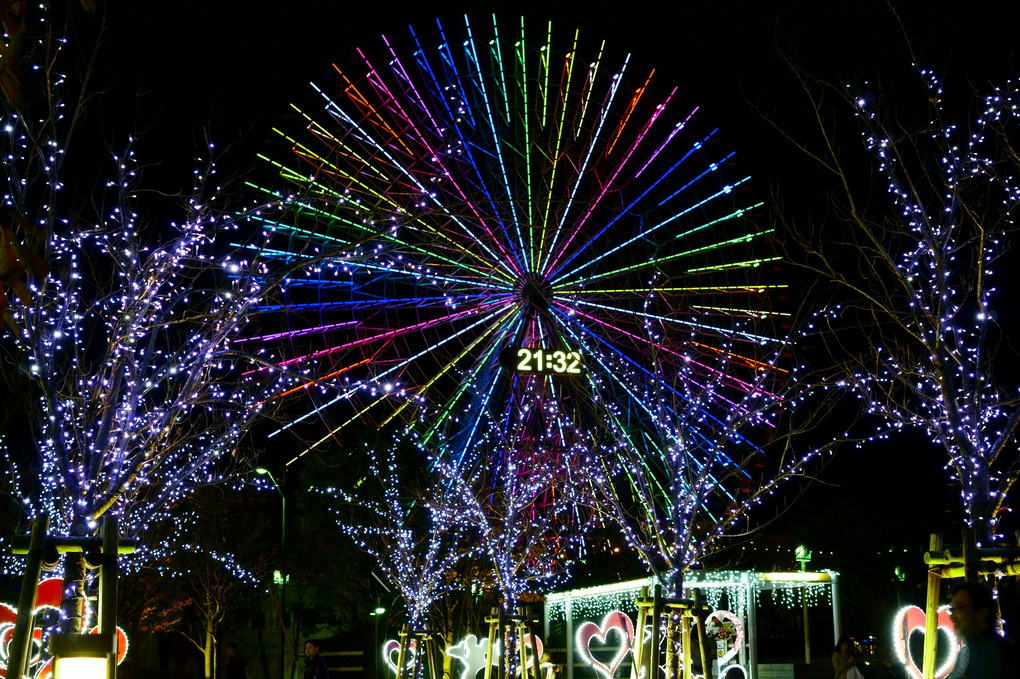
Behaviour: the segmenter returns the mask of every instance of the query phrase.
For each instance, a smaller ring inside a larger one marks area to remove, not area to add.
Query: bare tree
[[[1020,408],[1015,376],[999,369],[1010,346],[997,309],[1004,303],[993,273],[1005,266],[1020,190],[1018,90],[1014,81],[992,88],[946,113],[954,102],[934,73],[916,68],[918,86],[904,97],[888,96],[868,85],[844,86],[819,81],[790,63],[816,125],[813,138],[785,133],[822,171],[818,177],[827,182],[828,217],[819,227],[778,215],[788,239],[788,248],[807,270],[836,288],[825,337],[846,385],[855,390],[868,410],[889,427],[926,432],[959,486],[961,505],[980,542],[994,536],[1009,492],[1020,474],[1016,437]],[[855,121],[860,134],[857,150],[844,129]],[[865,169],[868,156],[874,172]]]
[[[144,559],[138,559],[137,571],[128,573],[127,587],[134,592],[143,630],[153,633],[168,632],[178,634],[189,641],[204,657],[204,678],[211,679],[217,676],[216,662],[221,627],[248,609],[255,594],[265,593],[273,551],[265,547],[275,541],[275,531],[270,538],[264,514],[252,510],[255,498],[238,490],[206,485],[176,506],[173,518],[154,528],[147,536]]]

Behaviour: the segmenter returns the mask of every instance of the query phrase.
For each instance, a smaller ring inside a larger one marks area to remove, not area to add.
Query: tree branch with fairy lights
[[[1012,319],[1000,316],[1003,294],[1016,294],[1014,290],[999,291],[996,274],[1004,267],[1020,193],[1020,157],[1017,152],[1020,90],[1014,81],[986,88],[987,95],[956,97],[931,70],[913,69],[918,87],[904,100],[880,93],[870,86],[835,86],[816,80],[791,64],[817,125],[815,139],[794,142],[826,171],[830,216],[819,229],[783,220],[792,252],[803,251],[802,266],[837,287],[825,339],[847,386],[857,393],[868,410],[890,428],[920,431],[928,436],[958,485],[967,524],[975,529],[979,541],[994,539],[1008,505],[1007,496],[1020,474],[1016,435],[1020,419],[1019,385],[1002,360]],[[836,128],[840,115],[858,122],[865,157],[857,158]],[[868,161],[878,172],[873,176],[860,172],[859,163]],[[885,200],[872,196],[876,188],[884,188]]]
[[[578,465],[584,458],[584,446],[578,432],[569,432],[576,439],[553,437],[553,432],[568,434],[554,417],[549,421],[547,430],[534,430],[535,420],[526,413],[539,402],[531,400],[504,420],[494,420],[489,413],[482,416],[482,425],[474,431],[472,449],[466,450],[447,444],[433,460],[439,479],[449,494],[447,522],[464,522],[489,565],[507,630],[499,654],[509,674],[518,671],[522,628],[511,620],[520,615],[524,604],[564,581],[578,556],[583,553],[585,537],[591,526],[591,513],[573,501],[583,490],[567,490],[585,476]]]
[[[789,503],[789,497],[781,503],[777,491],[799,493],[830,452],[850,439],[821,426],[831,412],[838,392],[805,378],[806,367],[793,363],[788,354],[797,350],[794,340],[774,341],[756,347],[735,347],[731,339],[718,345],[714,362],[685,359],[684,338],[671,338],[659,329],[652,332],[660,348],[653,379],[647,379],[640,391],[649,408],[642,418],[611,421],[602,445],[593,449],[587,464],[595,511],[618,527],[629,547],[670,596],[681,596],[685,573],[725,546],[728,539],[747,536],[782,512]]]
[[[361,549],[373,557],[383,575],[400,593],[407,608],[407,622],[413,631],[429,629],[429,612],[435,602],[449,592],[465,586],[456,575],[459,562],[477,553],[477,547],[466,543],[468,527],[450,507],[451,492],[433,473],[424,468],[425,461],[433,456],[411,430],[394,434],[381,434],[379,442],[363,442],[357,458],[368,460],[368,468],[351,490],[335,487],[318,490],[327,500],[327,508],[339,527]]]
[[[3,386],[20,397],[9,400],[26,423],[8,432],[3,490],[16,500],[23,520],[47,514],[53,533],[76,536],[93,535],[102,516],[117,515],[123,536],[140,536],[197,486],[218,482],[251,466],[238,446],[251,427],[274,412],[289,389],[306,383],[301,373],[280,365],[271,344],[277,339],[261,329],[260,314],[282,290],[287,276],[315,259],[311,253],[269,266],[251,241],[252,226],[294,206],[296,198],[277,194],[247,208],[236,209],[229,183],[218,174],[215,147],[209,142],[196,162],[193,187],[173,205],[177,220],[154,223],[148,215],[165,213],[165,202],[146,203],[142,184],[131,141],[123,152],[98,158],[65,154],[73,135],[87,117],[87,76],[80,82],[59,75],[66,61],[90,74],[91,62],[76,65],[66,48],[68,32],[41,21],[42,30],[21,36],[24,59],[45,61],[32,77],[42,79],[30,102],[9,96],[0,101],[5,134],[0,135],[5,160],[2,177],[5,263],[13,252],[35,252],[39,259],[3,269],[3,285],[16,293],[4,299],[1,344],[6,363],[16,367]],[[64,558],[66,630],[80,632],[85,575],[81,554]]]

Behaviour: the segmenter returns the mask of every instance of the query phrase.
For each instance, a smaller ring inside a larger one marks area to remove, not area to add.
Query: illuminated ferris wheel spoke
[[[443,154],[440,149],[429,142],[427,134],[421,129],[400,103],[400,99],[391,92],[364,54],[359,49],[359,53],[369,68],[369,81],[387,104],[398,115],[403,128],[412,130],[416,133],[415,137],[438,168],[437,177],[441,177],[455,188],[461,202],[471,211],[481,227],[489,235],[489,240],[495,242],[504,256],[508,256],[502,245],[487,228],[485,219],[456,180],[454,173],[442,162]],[[372,112],[381,119],[381,112],[373,107]],[[442,144],[442,135],[440,131],[436,140]],[[345,80],[353,87],[353,83],[344,75]],[[390,126],[386,123],[386,129],[391,130]],[[447,105],[448,115],[452,113]],[[468,237],[473,237],[473,233],[468,233]],[[335,70],[341,71],[334,65]]]
[[[574,299],[569,301],[574,305],[605,310],[620,314],[629,314],[650,320],[659,321],[667,325],[683,326],[700,329],[712,333],[716,333],[721,336],[744,339],[756,344],[779,343],[778,339],[745,331],[739,328],[729,328],[719,325],[714,325],[692,321],[684,318],[673,316],[667,316],[602,304],[596,302],[579,299]]]
[[[598,231],[593,235],[568,258],[561,264],[557,263],[567,252],[567,245],[561,247],[558,257],[545,268],[550,271],[549,278],[555,280],[561,278],[560,272],[569,265],[572,261],[585,252],[595,242],[604,235],[622,218],[631,214],[634,207],[644,201],[661,183],[665,181],[693,155],[696,150],[700,149],[706,140],[716,133],[712,131],[702,142],[695,142],[693,146],[654,181],[646,187],[621,210]],[[629,244],[646,237],[649,233],[642,230],[626,244]],[[662,145],[668,144],[674,137],[670,136]]]
[[[475,404],[466,437],[458,436],[453,438],[461,447],[461,454],[457,456],[458,464],[462,459],[464,454],[471,449],[474,440],[474,436],[483,420],[498,383],[498,376],[490,375],[488,382],[488,388],[482,396]],[[446,406],[437,412],[435,417],[431,419],[427,430],[421,439],[426,442],[439,432],[452,416],[454,408],[463,405],[462,398],[470,389],[476,386],[474,381],[465,379],[452,397],[448,399]],[[478,370],[481,371],[486,366],[492,369],[498,348],[498,344],[494,342],[489,348],[486,354],[482,356]],[[504,336],[510,334],[506,326],[500,330]]]
[[[273,398],[279,399],[308,390],[320,384],[327,384],[332,380],[348,371],[358,368],[371,362],[374,358],[370,356],[361,361],[344,367],[322,376],[313,381],[306,382],[299,386],[282,392]]]
[[[561,157],[561,148],[568,106],[579,31],[575,31],[572,50],[566,55],[560,89],[560,115],[558,124],[556,128],[556,138],[552,156],[552,163],[548,187],[545,211],[541,223],[543,227],[540,232],[539,244],[535,266],[535,270],[542,270],[546,248],[545,240],[550,222],[550,211],[554,203],[554,192],[556,185],[556,177]],[[551,58],[549,51],[547,51],[547,58]]]
[[[540,88],[542,104],[541,109],[540,127],[544,129],[546,125],[549,97],[549,85],[551,50],[552,32],[552,23],[550,20],[547,25],[547,31],[546,44],[540,51],[540,72],[544,73],[544,78],[540,78]],[[524,42],[523,29],[523,18],[522,21],[522,43]]]
[[[389,379],[415,361],[446,344],[457,340],[460,336],[487,324],[498,315],[498,310],[480,319],[476,322],[432,345],[426,347],[420,351],[373,377],[371,383],[379,383],[384,379]],[[356,384],[353,388],[347,389],[325,403],[297,417],[287,424],[270,433],[270,437],[291,428],[298,423],[303,422],[330,407],[339,404],[349,402],[358,391],[364,387]],[[358,419],[357,416],[346,422],[344,426]],[[317,445],[326,439],[324,438],[312,446]]]
[[[469,160],[476,171],[476,175],[488,200],[492,214],[496,215],[498,223],[505,239],[501,240],[495,239],[505,256],[509,256],[503,247],[504,242],[512,247],[514,261],[520,270],[525,270],[527,265],[520,257],[520,252],[508,237],[505,222],[501,219],[475,160],[469,144],[464,136],[460,121],[461,114],[470,117],[470,107],[463,106],[456,111],[452,110],[441,85],[426,56],[426,52],[422,47],[412,27],[411,34],[418,48],[415,54],[415,60],[422,72],[427,78],[437,101],[441,102],[449,120],[456,131],[460,143],[468,154]],[[447,66],[451,76],[456,79],[458,92],[464,92],[459,73],[452,61],[452,56],[444,36],[440,51],[441,63]],[[441,26],[437,20],[441,32]],[[520,249],[523,250],[523,242]]]
[[[636,373],[622,373],[619,367],[608,364],[598,351],[592,354],[597,362],[603,367],[603,373],[623,390],[631,399],[635,399],[639,408],[648,414],[653,422],[658,421],[659,417],[636,391],[636,388],[620,375],[628,375],[635,384],[641,382],[636,375],[644,375],[649,384],[655,385],[658,390],[674,395],[693,405],[691,398],[661,377],[635,361],[587,327],[564,319],[564,328],[575,340],[583,344],[578,332],[583,333],[598,345],[602,346],[624,364],[632,367]],[[699,408],[702,418],[712,422],[717,430],[724,431],[728,428],[725,423],[704,408]],[[723,402],[744,414],[748,414],[747,409],[715,392],[713,400]],[[674,421],[682,421],[682,416],[663,402],[657,405],[672,414]],[[741,435],[736,433],[737,440],[758,449]],[[709,438],[692,428],[694,435],[707,442]],[[697,388],[703,393],[708,393],[703,385],[697,384]],[[689,383],[694,381],[683,374],[680,378]],[[598,389],[592,382],[592,389]]]
[[[430,387],[436,382],[442,378],[459,363],[473,352],[479,344],[498,331],[505,321],[507,321],[513,314],[515,310],[511,309],[502,317],[495,322],[493,326],[480,335],[470,344],[466,346],[462,352],[439,369],[431,379],[420,387],[415,389],[418,395],[424,396]],[[490,354],[494,351],[496,345],[490,345]],[[451,403],[457,402],[451,399]]]
[[[498,205],[484,176],[480,163],[475,157],[476,145],[468,141],[460,124],[455,117],[454,128],[457,133],[459,141],[473,169],[473,176],[484,194],[484,201],[499,226],[505,241],[512,251],[514,259],[521,271],[527,270],[527,263],[522,259],[524,255],[511,239],[501,209]],[[481,97],[485,105],[485,112],[490,129],[496,130],[490,105],[483,84],[481,84]],[[465,51],[469,59],[474,61],[477,69],[477,54],[474,49],[473,40],[469,40],[469,47],[465,45]],[[518,242],[523,246],[519,228],[515,223],[518,235]],[[499,145],[497,143],[495,150],[501,162]],[[460,85],[460,76],[459,71],[456,76]],[[472,128],[477,125],[472,120]],[[504,186],[507,183],[504,175]],[[469,112],[471,107],[466,107]]]
[[[496,121],[496,116],[477,58],[477,53],[472,42],[471,50],[476,68],[474,83],[485,105],[491,145],[503,183],[503,189],[510,212],[510,221],[516,233],[516,244],[521,254],[523,271],[529,270],[530,264],[527,260],[528,255],[521,230],[521,223],[517,215],[516,197],[508,174],[506,157],[504,157],[503,142]],[[509,105],[497,26],[493,16],[493,27],[495,38],[490,44],[490,50],[497,66],[499,77],[496,83],[503,96],[505,115],[505,124],[508,129],[512,120],[509,110]],[[495,213],[500,213],[496,208]]]
[[[309,194],[292,223],[264,223],[263,257],[295,268],[284,284],[291,327],[282,332],[242,340],[291,344],[279,364],[309,375],[295,395],[310,402],[299,419],[326,419],[329,437],[340,437],[348,424],[370,416],[377,426],[405,419],[427,439],[455,440],[462,465],[484,464],[494,425],[504,440],[497,455],[520,470],[554,464],[614,432],[622,454],[660,458],[651,468],[659,470],[672,434],[694,441],[693,456],[709,455],[728,417],[748,417],[747,403],[772,397],[765,388],[777,370],[756,352],[775,343],[767,328],[776,313],[761,300],[780,286],[756,282],[762,263],[774,260],[765,230],[748,228],[734,190],[745,182],[727,156],[706,146],[717,132],[692,123],[696,107],[680,102],[682,90],[657,84],[662,72],[650,68],[630,83],[631,55],[612,67],[601,39],[586,58],[580,32],[573,30],[568,52],[555,52],[552,24],[544,21],[533,45],[523,21],[506,32],[494,20],[480,31],[466,19],[458,26],[435,23],[428,32],[411,29],[403,57],[396,41],[384,38],[376,51],[359,48],[332,93],[315,86],[323,105],[300,134],[279,133],[292,150],[293,162],[268,161],[278,176]],[[528,373],[505,362],[511,349],[582,356],[580,374]],[[677,369],[675,384],[665,384],[662,361]],[[706,390],[703,407],[691,394]],[[686,407],[694,421],[680,421]]]
[[[360,325],[359,321],[347,321],[313,327],[276,332],[263,335],[241,337],[233,340],[232,343],[242,343],[256,341],[267,342],[271,342],[283,339],[292,339],[308,335],[317,335],[323,332],[335,331],[344,328],[348,329]],[[256,372],[252,371],[244,374],[250,374]]]
[[[586,327],[578,327],[583,332],[588,333],[594,342],[601,344],[609,351],[616,354],[617,358],[628,364],[654,382],[659,383],[660,388],[687,400],[689,400],[672,385],[662,379],[624,354]],[[655,345],[655,351],[672,355],[686,363],[697,365],[707,372],[712,373],[723,383],[728,383],[744,391],[761,391],[754,385],[745,382],[687,356],[674,351],[666,347]],[[725,404],[729,407],[744,414],[748,414],[747,408],[737,403],[717,391],[713,396],[714,401]],[[685,382],[701,390],[705,390],[707,385],[698,382],[690,375],[682,373],[679,377]],[[626,391],[633,395],[633,389],[624,382],[617,379],[615,371],[609,371],[613,379],[617,381]],[[712,421],[722,424],[717,419],[706,413]],[[640,338],[630,335],[632,339],[640,340]],[[598,320],[589,317],[589,320]],[[622,332],[615,328],[616,332]]]
[[[345,344],[327,348],[313,354],[298,357],[282,363],[280,365],[288,365],[319,358],[341,352],[345,352],[358,347],[374,344],[383,341],[389,341],[397,337],[419,332],[428,328],[450,324],[452,321],[475,316],[487,307],[495,305],[499,307],[505,306],[506,302],[502,301],[495,301],[446,316],[393,330],[382,332],[373,336],[349,342]],[[472,328],[477,327],[478,322],[468,327]]]
[[[523,146],[524,156],[523,174],[525,178],[526,194],[526,224],[534,224],[534,201],[532,185],[532,137],[530,123],[531,116],[526,111],[524,115],[520,116],[520,121],[523,125],[524,135],[524,142]],[[529,100],[528,91],[527,51],[524,30],[524,20],[521,16],[521,38],[515,45],[515,55],[520,65],[520,77],[517,82],[523,100]],[[527,252],[533,256],[535,251],[534,244],[534,229],[528,228],[528,235],[529,245]],[[530,270],[534,269],[533,259],[529,264]]]
[[[606,101],[604,101],[596,128],[593,134],[578,172],[570,196],[564,209],[553,240],[550,245],[550,252],[556,250],[559,234],[564,230],[564,226],[575,200],[577,193],[586,177],[589,164],[597,146],[611,107],[619,88],[620,83],[629,63],[630,55],[627,55],[619,72],[612,77],[612,82]],[[555,266],[555,260],[547,267],[551,268]],[[571,234],[571,240],[577,232],[576,230]],[[560,249],[566,249],[566,245]]]
[[[738,245],[747,245],[756,239],[771,236],[775,231],[770,229],[765,231],[746,234],[689,250],[651,259],[649,261],[627,267],[601,272],[596,276],[584,279],[585,284],[598,281],[604,278],[611,278],[629,271],[647,269],[708,253],[721,254],[725,248]],[[755,266],[778,259],[778,257],[768,257],[751,260],[727,260],[714,265],[720,267],[732,269],[740,267]],[[567,283],[557,283],[556,290],[564,287]],[[703,269],[689,269],[684,273],[689,273]],[[724,220],[732,218],[728,215]]]
[[[411,185],[422,194],[423,198],[432,203],[443,212],[444,216],[458,225],[462,233],[469,234],[475,238],[475,242],[491,257],[493,261],[506,268],[508,275],[515,276],[514,272],[505,261],[499,259],[488,247],[485,243],[478,239],[460,218],[453,212],[446,209],[438,199],[434,191],[430,191],[412,172],[398,162],[386,148],[371,137],[366,137],[362,139],[385,157],[400,174],[410,181]],[[362,135],[366,134],[361,126],[357,123],[334,101],[318,88],[315,88],[323,97],[331,111],[356,130]],[[480,261],[484,261],[481,256],[470,250],[464,252]],[[432,231],[432,227],[419,220],[415,223],[421,224]],[[447,236],[437,233],[446,240],[451,240]]]
[[[565,252],[572,242],[575,235],[581,233],[588,220],[600,205],[602,201],[609,192],[616,189],[616,180],[623,171],[650,129],[676,91],[675,87],[663,104],[656,108],[637,135],[609,177],[603,182],[600,193],[590,204],[586,213],[574,226],[572,235],[561,247],[561,252]],[[573,256],[565,264],[567,264],[584,251],[601,235],[605,233],[619,217],[612,220],[597,234],[590,240]],[[611,153],[623,130],[622,122],[607,151],[606,156]],[[637,94],[626,114],[627,120],[641,95]],[[556,258],[550,263],[549,268],[556,267]],[[646,190],[630,207],[647,194]],[[646,88],[652,76],[649,75],[645,85]],[[629,208],[620,214],[621,217],[628,212]],[[648,191],[657,185],[652,184]]]
[[[584,261],[581,265],[566,273],[559,273],[575,259],[583,253],[600,237],[609,231],[612,226],[629,212],[634,203],[613,219],[559,267],[550,277],[556,280],[574,276],[580,271],[601,261],[640,240],[646,239],[659,230],[694,211],[702,208],[713,201],[731,193],[733,189],[751,178],[746,177],[693,204],[646,230],[641,231],[630,239],[600,254],[596,257]],[[742,216],[749,208],[740,208],[722,217],[705,224],[700,228],[708,228]],[[671,168],[670,172],[678,167],[679,163]]]

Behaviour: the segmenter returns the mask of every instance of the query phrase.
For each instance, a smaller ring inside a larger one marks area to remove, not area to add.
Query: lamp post
[[[381,654],[381,648],[378,643],[379,635],[379,617],[386,613],[386,608],[380,606],[377,601],[377,606],[370,614],[374,619],[374,631],[373,664],[374,676],[378,679],[380,676],[379,658]]]
[[[280,606],[279,625],[280,639],[279,678],[284,679],[285,673],[285,633],[284,616],[286,597],[286,589],[287,577],[285,565],[286,505],[285,495],[271,472],[263,466],[255,469],[256,474],[268,476],[281,498],[281,544],[280,565],[281,569],[280,588]]]
[[[805,664],[811,665],[811,657],[809,616],[807,597],[807,590],[806,585],[802,584],[801,588],[802,594],[802,605],[804,629]],[[806,568],[812,557],[810,550],[805,545],[798,545],[795,549],[795,560],[799,563],[801,572],[806,572]]]
[[[101,633],[99,634],[55,634],[50,639],[50,650],[54,657],[53,672],[54,679],[108,679],[112,676],[111,667],[117,657],[117,643],[115,634]]]

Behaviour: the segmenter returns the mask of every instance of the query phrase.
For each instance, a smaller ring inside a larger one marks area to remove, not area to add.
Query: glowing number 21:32
[[[566,374],[581,374],[580,365],[581,361],[579,352],[566,352],[559,350],[551,352],[545,352],[540,349],[533,351],[523,347],[517,351],[518,362],[516,368],[520,372],[550,372]],[[534,366],[531,365],[534,359]]]

